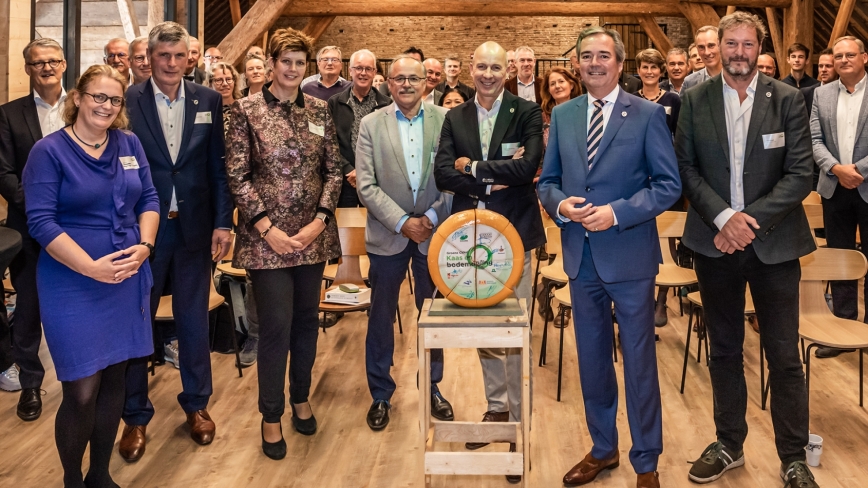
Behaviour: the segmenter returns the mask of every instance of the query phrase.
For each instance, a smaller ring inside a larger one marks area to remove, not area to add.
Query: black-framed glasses
[[[233,78],[229,77],[230,78],[212,78],[212,84],[217,85],[225,84],[228,85],[234,84],[235,80]]]
[[[390,79],[400,86],[405,84],[405,82],[409,82],[412,85],[416,85],[425,80],[425,78],[415,77],[417,76],[406,77],[400,76],[402,77],[390,77]]]
[[[102,104],[110,100],[112,106],[119,107],[124,104],[124,98],[119,96],[111,97],[105,94],[100,93],[98,94],[94,94],[86,92],[82,92],[83,94],[91,96],[97,104]]]
[[[223,56],[211,55],[205,55],[204,58],[220,61],[224,59],[224,57]]]
[[[341,59],[340,58],[330,57],[322,57],[324,58],[320,58],[320,62],[323,62],[327,64],[332,63],[340,63]]]
[[[111,53],[113,54],[108,54],[104,57],[108,60],[113,59],[117,59],[121,60],[127,58],[128,55],[125,53]]]
[[[64,60],[57,60],[53,59],[46,61],[39,61],[27,63],[26,64],[35,68],[38,70],[42,70],[46,65],[53,69],[58,67]]]
[[[353,66],[355,67],[351,67],[351,69],[359,73],[365,72],[366,73],[372,73],[376,72],[376,68],[367,66]]]

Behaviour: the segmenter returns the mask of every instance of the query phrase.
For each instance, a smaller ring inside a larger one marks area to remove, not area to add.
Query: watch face
[[[472,164],[467,164],[464,169],[464,171],[466,174],[470,174],[472,171]]]

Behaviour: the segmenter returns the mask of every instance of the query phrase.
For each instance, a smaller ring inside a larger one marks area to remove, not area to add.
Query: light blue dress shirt
[[[424,105],[421,105],[418,113],[412,119],[408,119],[399,109],[395,111],[407,173],[415,204],[422,178],[424,151],[424,128],[423,124],[424,118]],[[438,222],[436,212],[430,208],[424,213],[436,228]],[[395,229],[396,233],[400,233],[401,229],[410,216],[406,215],[399,220]]]

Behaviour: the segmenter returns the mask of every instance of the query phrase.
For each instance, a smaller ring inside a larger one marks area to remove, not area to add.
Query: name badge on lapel
[[[317,135],[321,137],[324,137],[324,126],[320,126],[315,124],[314,123],[309,121],[309,131],[312,133]]]
[[[764,134],[763,137],[764,149],[770,149],[784,147],[785,143],[785,135],[784,131],[779,133],[771,134]]]
[[[124,170],[130,170],[139,169],[139,166],[135,157],[136,156],[123,156],[118,158],[121,163]]]
[[[514,142],[512,143],[503,143],[501,152],[502,152],[503,157],[510,157],[514,155],[517,151],[519,147],[520,143],[518,142]]]
[[[212,124],[212,116],[211,112],[198,112],[197,111],[194,124]]]
[[[672,107],[668,106],[664,106],[665,111],[666,115],[671,115]]]

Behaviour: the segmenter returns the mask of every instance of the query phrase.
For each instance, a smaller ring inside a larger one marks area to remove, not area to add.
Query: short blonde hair
[[[208,79],[209,87],[214,88],[213,79],[214,72],[218,70],[222,70],[229,72],[233,80],[233,97],[235,100],[242,98],[242,94],[239,81],[239,73],[230,63],[222,62],[218,62],[210,65],[210,71]]]
[[[834,46],[843,41],[852,41],[857,44],[860,50],[860,54],[865,53],[865,49],[863,41],[859,39],[854,36],[848,36],[843,36],[836,39],[835,40],[832,46],[834,49]],[[824,53],[820,53],[821,55]]]
[[[269,50],[268,54],[273,60],[277,60],[283,51],[300,52],[305,54],[306,61],[310,61],[313,50],[313,39],[300,31],[290,28],[283,28],[276,31],[269,41]]]
[[[74,89],[70,91],[65,101],[64,107],[63,120],[67,125],[71,125],[76,122],[79,112],[79,107],[75,105],[75,94],[79,95],[79,99],[87,91],[89,86],[100,78],[105,77],[117,81],[122,90],[122,97],[125,96],[127,80],[114,68],[108,65],[94,65],[87,69],[78,80]],[[125,129],[129,126],[129,122],[124,101],[121,105],[119,113],[108,129]]]

